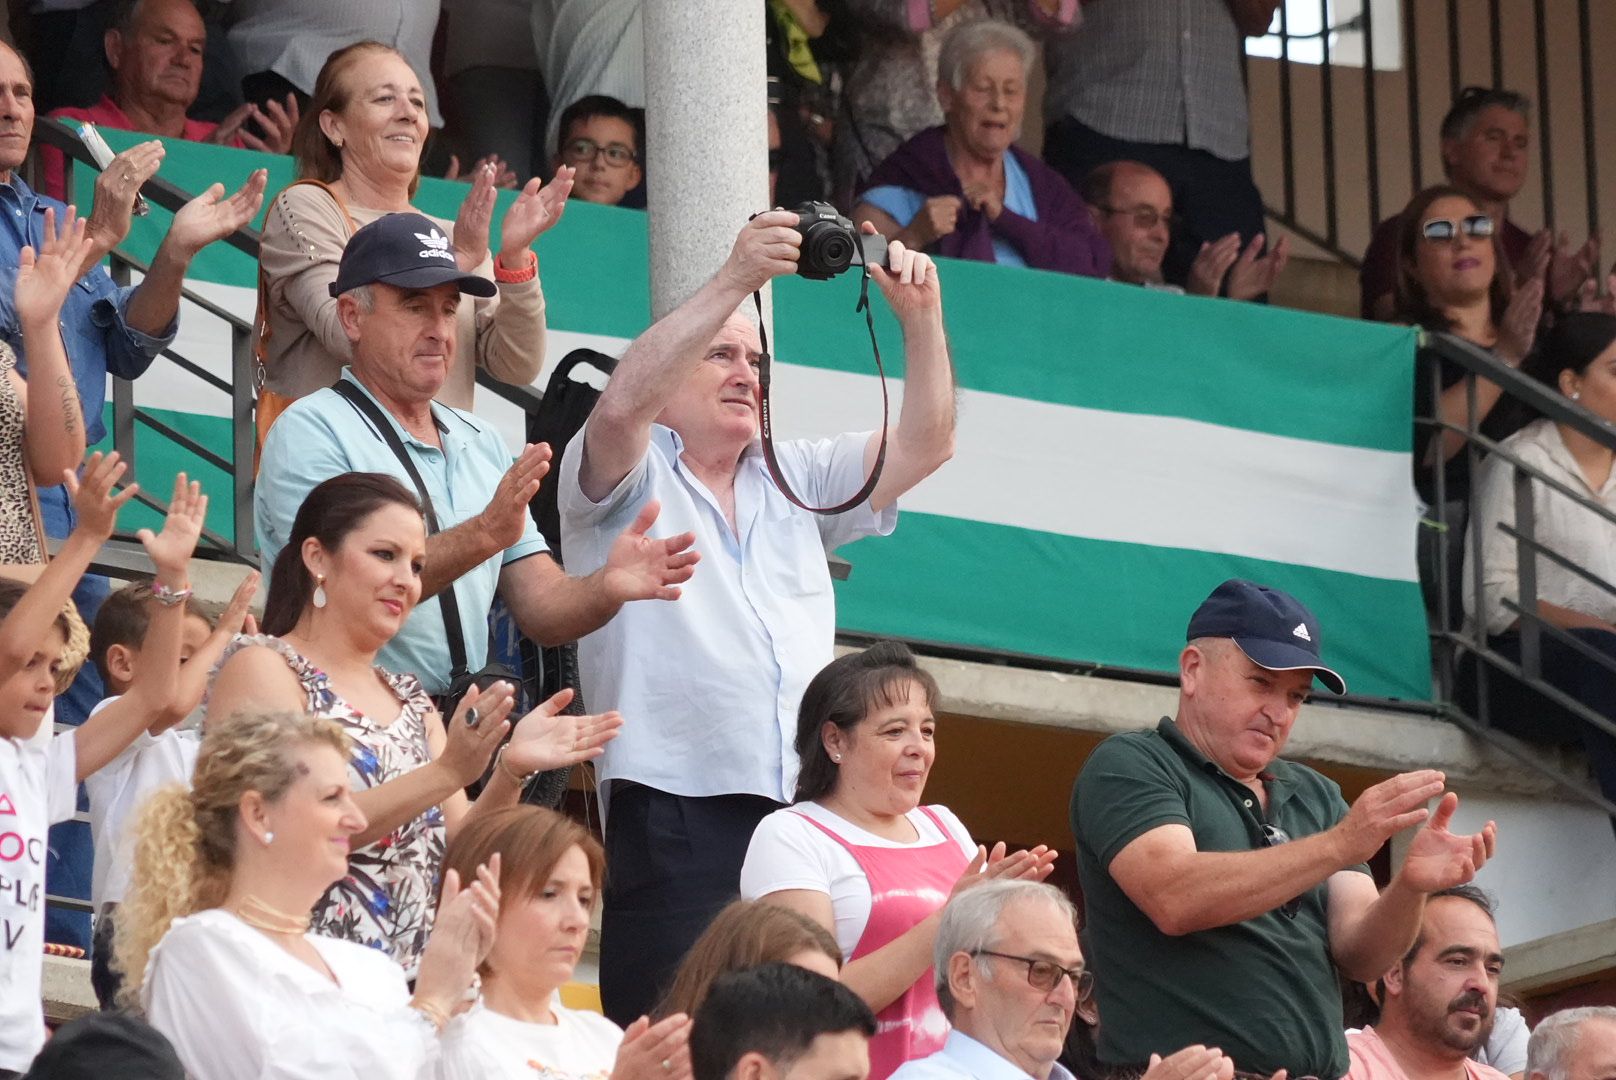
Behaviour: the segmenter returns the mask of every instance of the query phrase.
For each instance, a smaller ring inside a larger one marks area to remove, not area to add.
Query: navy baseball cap
[[[1285,592],[1244,580],[1232,579],[1220,584],[1196,610],[1188,624],[1187,639],[1231,638],[1247,657],[1260,666],[1273,671],[1312,670],[1323,685],[1335,694],[1346,694],[1346,684],[1339,674],[1322,663],[1320,652],[1321,635],[1315,617],[1300,601]]]
[[[457,283],[461,292],[481,297],[493,297],[497,291],[494,281],[459,269],[449,237],[431,220],[419,213],[389,213],[357,230],[348,241],[341,260],[336,281],[327,288],[333,298],[361,286],[378,282],[402,288],[429,288],[448,283]]]

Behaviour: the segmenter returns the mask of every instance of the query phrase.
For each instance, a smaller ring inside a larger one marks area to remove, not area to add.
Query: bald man
[[[1249,300],[1267,294],[1289,259],[1288,239],[1282,237],[1269,253],[1262,253],[1265,239],[1260,233],[1242,250],[1238,232],[1202,245],[1183,288],[1164,283],[1162,266],[1171,238],[1174,204],[1172,191],[1162,173],[1137,161],[1116,161],[1096,167],[1085,179],[1081,193],[1113,251],[1110,279],[1175,292]]]

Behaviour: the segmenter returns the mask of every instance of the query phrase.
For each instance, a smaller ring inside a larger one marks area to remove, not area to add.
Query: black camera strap
[[[768,473],[783,495],[796,506],[814,513],[828,515],[844,513],[864,503],[876,487],[882,472],[888,447],[889,397],[881,356],[874,328],[869,298],[869,266],[861,264],[862,271],[860,297],[855,310],[864,314],[875,363],[880,380],[883,412],[878,451],[872,468],[861,488],[850,499],[831,507],[818,507],[807,504],[793,490],[779,468],[772,435],[770,396],[772,359],[769,349],[760,291],[752,293],[759,320],[758,326],[762,350],[759,362],[758,376],[760,392],[760,435],[762,451]]]

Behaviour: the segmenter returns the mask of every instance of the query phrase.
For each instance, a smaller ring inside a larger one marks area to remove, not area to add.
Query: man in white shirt
[[[891,1080],[1074,1080],[1072,1073],[1057,1062],[1079,1003],[1092,994],[1093,975],[1087,971],[1076,931],[1076,911],[1059,889],[1032,881],[990,880],[953,897],[944,910],[933,948],[935,980],[939,1001],[953,1028],[942,1050],[899,1067]]]
[[[836,615],[825,553],[858,537],[892,531],[898,498],[952,456],[955,391],[935,267],[929,258],[895,243],[872,275],[904,331],[906,384],[899,420],[889,433],[884,468],[868,498],[844,514],[814,514],[791,504],[771,477],[759,447],[758,329],[736,309],[770,279],[796,271],[801,237],[794,212],[761,213],[743,228],[725,265],[695,295],[644,333],[624,354],[586,426],[563,457],[558,500],[568,571],[588,574],[603,563],[611,538],[650,501],[662,507],[655,531],[694,532],[705,561],[672,613],[629,610],[579,643],[584,699],[595,709],[618,709],[637,720],[596,764],[609,801],[601,983],[606,1015],[625,1025],[650,1008],[683,954],[719,908],[737,895],[740,868],[754,825],[794,795],[796,713],[805,684],[831,659]],[[776,444],[780,471],[805,502],[827,507],[857,494],[878,457],[879,431]]]

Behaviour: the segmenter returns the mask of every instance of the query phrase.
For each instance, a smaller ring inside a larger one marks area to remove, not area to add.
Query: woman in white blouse
[[[690,1080],[689,1018],[680,1013],[652,1024],[642,1017],[625,1031],[598,1013],[570,1009],[559,1003],[558,990],[571,979],[586,942],[604,867],[602,847],[577,823],[545,808],[521,805],[478,814],[459,829],[445,853],[448,873],[467,872],[495,860],[500,867],[499,886],[503,899],[495,939],[481,970],[481,999],[445,1031],[438,1078],[449,1080]]]
[[[1483,623],[1495,649],[1516,660],[1521,656],[1518,617],[1504,601],[1520,601],[1516,543],[1501,527],[1515,524],[1514,467],[1498,453],[1482,463],[1477,488],[1482,534],[1482,594],[1479,605],[1474,594],[1474,543],[1466,542],[1465,609],[1471,625]],[[1525,369],[1604,421],[1616,424],[1616,315],[1586,312],[1562,316]],[[1502,449],[1611,513],[1616,511],[1616,451],[1565,425],[1541,417],[1501,443]],[[1518,682],[1494,676],[1491,680],[1494,725],[1538,742],[1582,742],[1605,797],[1616,801],[1616,739],[1569,714]],[[1539,617],[1602,655],[1616,662],[1616,596],[1540,554],[1535,561]],[[1616,524],[1538,481],[1533,482],[1534,535],[1549,549],[1606,582],[1616,584]],[[1540,637],[1543,678],[1602,717],[1616,721],[1616,674],[1545,631]]]
[[[833,933],[846,959],[841,978],[877,1012],[881,1031],[870,1043],[871,1080],[884,1080],[898,1065],[940,1049],[948,1030],[931,981],[932,948],[942,908],[953,892],[988,877],[1043,879],[1050,873],[1056,853],[1043,846],[1006,856],[1003,843],[990,854],[975,843],[953,812],[920,803],[934,757],[936,683],[902,644],[885,642],[834,661],[811,680],[801,702],[795,745],[801,764],[794,804],[764,818],[754,833],[741,872],[743,898],[764,898],[805,914]]]
[[[497,858],[473,871],[464,890],[454,872],[446,874],[434,934],[423,953],[413,997],[398,964],[376,949],[308,933],[310,907],[346,871],[350,838],[366,825],[348,783],[349,740],[333,722],[299,713],[234,713],[206,731],[190,791],[178,784],[153,794],[137,822],[134,878],[117,926],[116,958],[124,969],[125,993],[141,1002],[151,1023],[173,1043],[189,1075],[207,1080],[330,1080],[336,1078],[411,1080],[432,1075],[440,1031],[460,1006],[493,939],[499,900]]]

